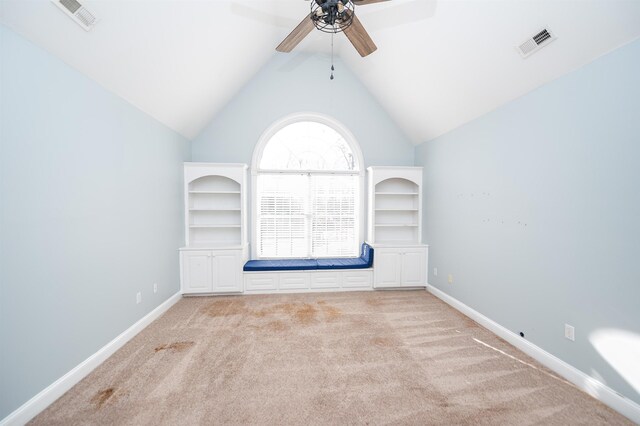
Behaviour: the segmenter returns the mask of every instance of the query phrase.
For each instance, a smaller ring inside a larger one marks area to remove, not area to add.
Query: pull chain
[[[333,71],[335,70],[334,65],[334,37],[335,33],[332,33],[331,36],[331,71],[330,80],[334,80],[334,76]]]

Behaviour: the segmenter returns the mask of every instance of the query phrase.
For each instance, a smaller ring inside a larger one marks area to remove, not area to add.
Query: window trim
[[[358,176],[359,197],[358,234],[359,242],[364,241],[364,233],[366,224],[365,197],[365,169],[364,160],[360,146],[355,138],[348,128],[334,118],[323,114],[312,112],[298,112],[286,116],[272,123],[262,134],[258,140],[253,152],[251,166],[251,208],[249,220],[251,224],[251,239],[250,250],[252,259],[269,259],[265,257],[259,257],[257,253],[257,217],[255,217],[258,196],[254,189],[257,188],[257,178],[259,173],[282,174],[303,174],[307,173],[320,174],[337,174]],[[260,170],[259,165],[264,149],[273,136],[284,127],[298,122],[311,121],[326,125],[340,134],[349,146],[356,159],[358,170],[350,171],[308,170]]]

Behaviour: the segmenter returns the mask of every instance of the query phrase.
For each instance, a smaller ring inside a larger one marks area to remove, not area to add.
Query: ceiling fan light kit
[[[325,0],[323,1],[311,1],[311,12],[310,17],[317,29],[323,32],[330,33],[334,33],[342,32],[352,24],[354,16],[354,4],[349,0]]]

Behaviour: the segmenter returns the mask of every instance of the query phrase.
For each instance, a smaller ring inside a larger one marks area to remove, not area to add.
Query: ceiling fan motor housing
[[[324,32],[333,33],[344,31],[353,22],[353,17],[354,3],[350,0],[316,0],[311,2],[311,18],[316,28]]]

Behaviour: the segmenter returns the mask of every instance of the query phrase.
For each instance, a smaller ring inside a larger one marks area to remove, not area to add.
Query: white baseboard
[[[126,330],[106,345],[70,371],[33,397],[5,418],[0,421],[0,426],[23,425],[36,416],[91,372],[152,322],[159,317],[178,301],[181,297],[181,293],[176,293]]]
[[[640,424],[640,405],[618,393],[604,384],[551,354],[483,315],[468,306],[431,285],[427,285],[427,290],[435,296],[497,335],[567,380],[580,389],[592,396],[636,423]]]

